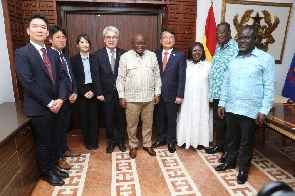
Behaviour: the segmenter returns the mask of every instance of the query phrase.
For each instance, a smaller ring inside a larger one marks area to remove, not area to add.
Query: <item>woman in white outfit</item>
[[[199,42],[195,42],[190,45],[188,50],[188,54],[186,76],[186,80],[184,98],[180,110],[178,114],[177,125],[177,145],[184,147],[188,150],[191,145],[195,148],[201,149],[203,147],[209,147],[209,142],[213,140],[213,131],[212,110],[210,113],[209,100],[209,72],[212,64],[204,59],[206,58],[203,45]]]

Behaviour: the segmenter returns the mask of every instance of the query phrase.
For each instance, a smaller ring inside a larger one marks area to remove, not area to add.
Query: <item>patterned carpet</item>
[[[157,157],[150,157],[139,145],[138,156],[134,159],[130,159],[128,152],[120,152],[117,147],[111,155],[105,153],[105,149],[107,145],[103,128],[99,134],[99,149],[90,151],[85,149],[82,143],[81,134],[79,130],[72,131],[68,136],[68,140],[69,145],[73,151],[79,151],[83,153],[80,157],[67,158],[67,161],[72,165],[72,169],[68,170],[70,177],[65,180],[65,185],[58,187],[53,187],[40,179],[32,194],[33,196],[60,195],[68,196],[72,195],[83,196],[163,196],[184,196],[203,195],[207,196],[216,195],[257,195],[257,192],[266,184],[272,181],[283,181],[295,189],[295,178],[292,176],[294,167],[295,153],[295,145],[293,141],[289,141],[289,146],[282,146],[281,142],[281,136],[269,130],[266,130],[266,141],[263,145],[260,140],[262,133],[257,133],[256,138],[256,142],[248,181],[244,185],[237,184],[236,179],[238,172],[238,168],[222,172],[217,172],[213,169],[220,164],[218,161],[220,154],[206,154],[204,150],[196,150],[192,148],[188,150],[177,147],[176,153],[170,154],[165,146],[156,149]]]

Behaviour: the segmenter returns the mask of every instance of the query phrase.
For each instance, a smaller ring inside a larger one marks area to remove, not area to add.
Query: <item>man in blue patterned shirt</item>
[[[239,33],[238,36],[238,43],[239,51],[230,62],[227,70],[224,76],[224,82],[222,86],[222,91],[219,103],[218,114],[220,118],[223,118],[226,110],[227,129],[226,141],[228,153],[228,157],[224,163],[215,168],[216,171],[224,171],[228,169],[232,169],[236,167],[236,160],[240,145],[241,143],[241,152],[239,160],[239,173],[236,181],[240,184],[244,184],[247,180],[252,158],[254,146],[255,133],[257,129],[258,125],[262,125],[269,111],[272,107],[274,99],[276,77],[275,74],[275,62],[272,56],[265,52],[256,48],[255,46],[255,42],[257,35],[257,28],[251,25],[245,25]]]
[[[216,33],[216,38],[218,42],[214,56],[209,77],[210,79],[210,98],[213,99],[213,118],[215,122],[216,126],[216,145],[213,147],[206,150],[207,153],[212,154],[219,152],[226,152],[220,158],[219,162],[223,163],[227,157],[226,144],[225,145],[226,139],[226,131],[227,129],[226,124],[226,120],[218,117],[217,113],[218,105],[221,93],[221,86],[223,82],[223,77],[224,73],[227,68],[229,61],[236,52],[238,52],[238,47],[236,41],[231,37],[231,33],[230,26],[227,22],[223,22],[219,24],[218,23]]]

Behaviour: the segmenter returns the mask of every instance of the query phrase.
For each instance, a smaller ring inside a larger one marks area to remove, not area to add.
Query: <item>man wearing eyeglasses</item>
[[[173,154],[176,150],[174,145],[176,141],[176,123],[178,107],[181,104],[184,97],[185,82],[186,76],[186,67],[187,67],[185,54],[182,52],[174,48],[176,33],[171,29],[165,29],[161,34],[160,42],[163,49],[158,50],[155,52],[158,60],[160,71],[161,78],[162,82],[161,97],[159,104],[155,107],[156,115],[157,135],[158,137],[156,142],[151,146],[154,148],[164,145],[168,142],[168,151]]]
[[[117,83],[117,87],[119,95],[121,108],[125,108],[126,114],[127,128],[130,150],[129,155],[133,160],[137,155],[138,140],[137,137],[137,127],[140,115],[141,116],[142,126],[143,146],[143,150],[147,151],[148,154],[152,156],[156,156],[156,152],[151,147],[151,142],[153,118],[154,105],[158,103],[161,90],[161,80],[159,72],[159,65],[155,53],[152,52],[146,49],[146,37],[141,34],[135,34],[131,42],[133,49],[122,55],[119,64]]]
[[[105,47],[97,51],[93,55],[93,65],[91,73],[92,73],[93,82],[95,95],[96,95],[98,100],[102,102],[103,109],[106,123],[106,136],[108,140],[108,146],[106,149],[106,153],[113,153],[115,146],[118,146],[120,151],[125,152],[126,148],[124,144],[125,132],[126,121],[125,114],[125,110],[119,106],[119,98],[116,86],[116,81],[118,74],[118,70],[119,62],[121,55],[125,53],[126,51],[117,47],[119,39],[119,30],[115,27],[111,26],[107,26],[103,31],[103,40],[105,44]],[[117,128],[117,134],[115,134],[114,127],[114,120],[116,116]]]

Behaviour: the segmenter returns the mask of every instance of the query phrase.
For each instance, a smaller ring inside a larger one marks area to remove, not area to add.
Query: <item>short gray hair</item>
[[[109,30],[112,31],[117,34],[118,38],[119,36],[119,31],[116,27],[112,26],[107,26],[103,31],[103,36],[104,38],[108,30],[109,32]]]

